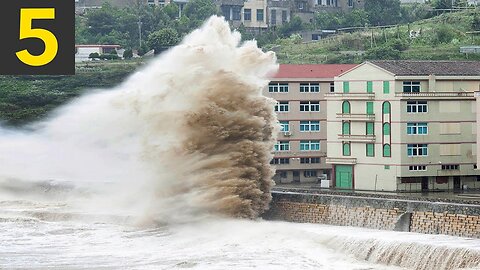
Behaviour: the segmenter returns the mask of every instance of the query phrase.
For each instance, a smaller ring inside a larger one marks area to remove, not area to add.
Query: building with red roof
[[[327,105],[324,95],[334,91],[334,77],[339,75],[355,67],[353,64],[314,64],[304,65],[282,64],[269,85],[264,91],[265,95],[278,100],[275,108],[282,130],[278,136],[278,140],[274,150],[274,158],[271,163],[276,167],[277,172],[274,179],[277,183],[306,182],[318,182],[322,179],[331,179],[331,165],[326,165],[327,113]]]

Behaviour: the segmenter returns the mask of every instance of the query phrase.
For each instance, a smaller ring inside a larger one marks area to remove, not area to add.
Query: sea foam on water
[[[33,125],[30,131],[0,130],[0,180],[51,180],[89,183],[90,188],[109,181],[114,187],[90,204],[97,205],[109,201],[110,207],[129,207],[152,219],[167,219],[173,216],[187,218],[196,215],[212,214],[232,217],[255,218],[269,207],[273,170],[269,164],[277,130],[274,101],[262,95],[262,90],[268,83],[268,77],[275,73],[278,67],[274,53],[261,51],[253,40],[242,43],[240,33],[230,30],[228,23],[222,18],[213,16],[199,29],[186,36],[181,44],[167,51],[116,88],[86,95],[59,109],[47,120]]]

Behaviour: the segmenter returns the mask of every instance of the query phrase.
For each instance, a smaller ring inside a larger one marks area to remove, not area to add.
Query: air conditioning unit
[[[293,134],[290,132],[283,132],[283,134],[285,137],[289,137]]]
[[[321,174],[316,178],[319,180],[327,180],[327,174]]]

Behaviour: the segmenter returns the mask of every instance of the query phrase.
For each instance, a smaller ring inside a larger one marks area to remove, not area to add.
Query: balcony
[[[447,99],[445,100],[454,99],[475,99],[474,94],[474,92],[396,92],[394,96],[399,97],[402,99],[422,99],[429,100],[427,99],[436,100],[434,99],[438,100]]]
[[[337,116],[335,117],[342,119],[342,120],[357,121],[374,121],[375,119],[375,114],[351,114],[337,113]]]
[[[343,141],[360,142],[370,143],[375,142],[376,136],[374,135],[359,135],[343,134],[339,134],[337,138]]]
[[[375,97],[375,93],[359,92],[347,93],[333,92],[331,93],[327,93],[324,95],[326,99],[339,99],[358,100],[373,100]]]
[[[326,163],[329,164],[341,164],[352,165],[356,164],[356,158],[338,157],[329,157],[327,158],[326,159]]]

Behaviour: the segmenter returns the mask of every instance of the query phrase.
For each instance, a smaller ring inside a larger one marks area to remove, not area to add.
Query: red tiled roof
[[[299,65],[291,64],[281,64],[277,73],[273,78],[332,78],[350,69],[354,68],[358,64],[297,64]]]

